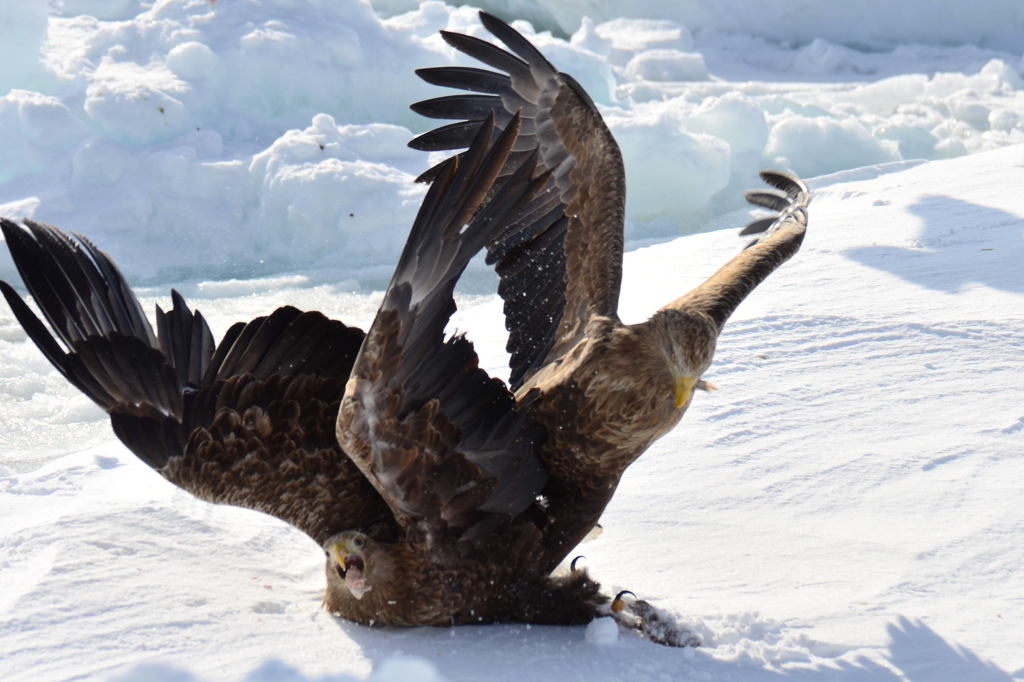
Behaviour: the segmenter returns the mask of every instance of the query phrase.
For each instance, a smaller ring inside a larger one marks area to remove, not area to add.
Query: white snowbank
[[[40,219],[87,234],[118,261],[134,281],[169,282],[195,278],[242,279],[318,269],[326,278],[364,280],[367,265],[387,270],[399,252],[423,189],[409,180],[428,166],[426,155],[404,149],[405,141],[431,124],[408,110],[410,102],[444,93],[421,82],[412,71],[423,66],[473,63],[439,40],[439,28],[485,35],[472,9],[427,2],[383,21],[361,0],[268,0],[211,4],[206,0],[166,0],[145,6],[136,0],[53,0],[49,16],[45,0],[33,0],[0,10],[0,49],[7,50],[0,93],[0,214]],[[903,46],[867,53],[833,42],[828,27],[848,20],[839,6],[791,0],[740,13],[738,4],[709,5],[668,3],[637,6],[639,19],[613,18],[611,5],[585,5],[598,23],[584,20],[568,42],[540,33],[532,38],[562,70],[575,74],[598,102],[623,148],[629,178],[628,239],[668,238],[720,225],[720,216],[743,207],[740,190],[756,182],[755,172],[764,166],[784,166],[808,176],[894,160],[949,158],[1024,141],[1024,86],[1019,75],[1020,55],[982,47]],[[803,45],[799,36],[809,20],[783,21],[775,15],[798,10],[817,20],[822,32]],[[788,29],[787,43],[767,42],[740,18],[760,16],[765,31]],[[1000,30],[1015,25],[1004,2],[984,21]],[[975,23],[964,21],[956,43],[971,42]],[[583,4],[563,2],[545,6],[569,15]],[[10,260],[1,254],[0,277],[13,279]],[[528,3],[503,6],[503,13],[527,10]],[[928,3],[907,4],[920,16]]]
[[[1018,52],[1024,50],[1024,10],[1015,0],[979,0],[969,3],[939,0],[865,0],[854,4],[819,0],[630,0],[629,4],[610,0],[560,0],[554,3],[535,0],[483,0],[479,5],[500,15],[527,18],[543,29],[572,34],[586,17],[599,22],[624,17],[671,20],[689,25],[694,30],[745,34],[770,40],[804,44],[819,38],[858,48],[883,49],[899,44],[959,45],[969,43]],[[415,0],[373,0],[374,6],[386,12],[409,11]]]

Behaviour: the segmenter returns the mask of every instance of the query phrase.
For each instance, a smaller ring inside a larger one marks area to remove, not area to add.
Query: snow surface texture
[[[723,679],[939,682],[1024,680],[1024,507],[1019,500],[1024,471],[1024,274],[1024,144],[1024,100],[1019,3],[992,3],[989,13],[952,21],[961,3],[903,2],[920,21],[855,22],[836,4],[775,0],[741,13],[739,3],[643,2],[643,20],[617,20],[614,5],[564,1],[544,5],[575,19],[563,28],[570,42],[539,34],[535,39],[560,68],[577,76],[599,102],[623,147],[629,172],[629,236],[634,247],[676,234],[743,224],[740,193],[760,166],[785,165],[807,176],[847,170],[812,182],[811,228],[803,250],[753,294],[728,324],[709,377],[721,390],[697,400],[681,425],[631,467],[603,519],[605,533],[582,549],[588,567],[609,590],[628,589],[692,624],[706,644],[698,650],[664,649],[599,621],[587,628],[504,626],[372,631],[317,612],[323,585],[320,549],[298,531],[262,514],[201,503],[166,482],[113,441],[107,418],[54,371],[0,306],[0,679],[231,680]],[[0,4],[0,104],[0,213],[46,220],[89,236],[118,261],[151,311],[173,284],[208,317],[217,337],[231,324],[290,302],[366,328],[423,193],[409,182],[429,161],[404,143],[429,125],[407,111],[409,102],[441,93],[420,83],[411,70],[456,59],[435,35],[440,27],[481,34],[474,11],[430,2],[384,21],[357,0],[198,1],[52,0]],[[627,253],[620,315],[635,322],[705,278],[740,248],[734,231],[718,231]],[[500,300],[463,294],[455,323],[477,342],[484,366],[506,375]],[[19,281],[1,247],[0,278]]]
[[[323,585],[322,554],[305,535],[268,516],[199,502],[161,478],[112,441],[0,480],[2,591],[0,595],[0,677],[6,680],[91,679],[239,680],[375,679],[520,680],[686,679],[989,682],[1024,678],[1024,507],[1020,503],[1024,420],[1019,381],[1024,372],[1024,194],[1024,145],[953,160],[866,168],[815,180],[810,231],[802,251],[755,292],[730,319],[708,378],[720,387],[694,403],[682,424],[632,465],[602,520],[604,534],[581,549],[586,565],[609,590],[627,589],[691,622],[706,646],[686,651],[651,645],[633,632],[612,633],[604,621],[583,629],[518,625],[402,630],[367,629],[317,612]],[[705,278],[739,248],[734,230],[689,236],[627,254],[621,312],[635,321]],[[216,330],[290,300],[363,325],[371,317],[374,300],[281,282],[273,288],[193,290]],[[500,373],[504,359],[500,300],[464,303],[456,321],[479,345],[484,366]],[[0,312],[5,377],[36,382],[56,415],[71,395],[39,361],[15,368],[10,353],[30,354],[7,310]],[[58,454],[79,450],[60,424],[15,434],[15,441]],[[421,677],[387,678],[392,666],[420,664]],[[97,413],[77,426],[104,432],[107,422]],[[18,399],[4,396],[4,411]]]
[[[302,269],[329,283],[357,275],[364,286],[384,286],[424,190],[408,181],[427,167],[428,156],[404,148],[411,135],[431,125],[407,109],[412,101],[445,93],[419,81],[414,68],[472,62],[442,42],[439,28],[485,35],[471,7],[377,3],[382,10],[410,9],[383,21],[361,0],[160,0],[50,0],[19,0],[0,8],[0,141],[0,214],[37,218],[87,234],[105,247],[135,282],[166,283],[198,278],[254,278]],[[539,33],[534,40],[561,69],[577,76],[600,106],[622,147],[630,180],[627,239],[668,238],[732,224],[724,215],[744,207],[741,196],[763,166],[787,167],[806,177],[897,160],[950,158],[1024,141],[1024,85],[1020,73],[1024,36],[1024,6],[1017,2],[979,4],[922,0],[899,2],[899,11],[929,21],[873,21],[868,5],[788,0],[765,3],[650,1],[629,6],[641,19],[619,19],[617,3],[564,1],[542,5],[559,13],[569,41]],[[531,16],[526,0],[492,7],[506,17]],[[0,277],[12,278],[10,260],[2,254]],[[898,45],[872,30],[901,32]]]

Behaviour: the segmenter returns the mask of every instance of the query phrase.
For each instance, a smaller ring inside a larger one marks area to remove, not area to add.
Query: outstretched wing
[[[571,76],[557,71],[523,36],[495,17],[481,11],[482,24],[512,52],[471,36],[441,31],[448,44],[500,72],[461,67],[424,68],[416,72],[429,83],[473,92],[414,103],[413,110],[431,118],[462,120],[416,137],[409,145],[422,151],[466,148],[488,115],[494,115],[498,128],[503,128],[515,112],[521,112],[521,131],[513,150],[513,159],[537,151],[539,171],[549,171],[552,177],[534,199],[487,246],[488,258],[501,278],[499,293],[504,300],[512,387],[516,391],[531,374],[578,343],[589,320],[596,315],[616,318],[621,279],[625,193],[624,167],[618,147],[590,97]],[[436,166],[420,177],[428,181],[437,176],[440,166]]]
[[[743,251],[728,262],[706,281],[684,296],[669,304],[665,308],[685,309],[704,313],[715,322],[720,332],[735,309],[769,274],[795,254],[801,246],[807,227],[810,194],[806,186],[794,175],[780,171],[761,171],[761,178],[777,190],[750,190],[745,193],[747,201],[781,213],[751,222],[741,231],[740,235],[759,234]]]
[[[444,341],[444,327],[456,308],[453,298],[454,285],[469,261],[507,220],[523,208],[548,179],[544,174],[535,180],[535,155],[518,164],[515,172],[495,184],[516,138],[520,120],[514,115],[493,143],[494,116],[487,117],[463,158],[444,161],[420,210],[382,304],[355,363],[339,416],[338,440],[387,501],[412,541],[427,542],[436,556],[457,540],[464,549],[490,536],[532,503],[546,480],[546,471],[534,451],[541,435],[503,383],[481,370],[471,342],[459,334]]]
[[[50,330],[6,282],[0,288],[22,326],[44,354],[68,380],[109,413],[114,431],[130,450],[172,482],[204,500],[257,509],[292,523],[320,543],[345,529],[384,530],[394,523],[387,506],[337,444],[333,429],[341,395],[364,333],[319,314],[284,306],[268,316],[232,326],[217,346],[201,313],[190,311],[182,297],[172,290],[173,308],[165,313],[157,306],[157,332],[153,330],[135,296],[110,258],[83,237],[74,238],[49,225],[26,220],[23,226],[0,218],[0,226],[23,281],[49,323]]]

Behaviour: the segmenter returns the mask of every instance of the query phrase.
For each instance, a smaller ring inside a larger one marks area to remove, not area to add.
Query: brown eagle
[[[155,332],[115,264],[88,240],[30,220],[0,223],[14,262],[50,329],[5,282],[0,289],[31,339],[66,378],[109,413],[115,433],[134,453],[176,485],[207,501],[252,508],[283,519],[310,535],[326,551],[326,609],[358,623],[403,626],[512,621],[582,625],[607,608],[608,599],[583,569],[556,576],[551,573],[596,524],[629,463],[680,421],[712,360],[718,335],[733,310],[763,279],[798,250],[806,228],[809,193],[797,178],[781,172],[761,173],[778,191],[747,192],[748,200],[782,214],[754,222],[742,232],[763,234],[698,288],[668,304],[643,324],[623,325],[616,315],[622,263],[625,178],[619,149],[592,101],[573,78],[556,70],[520,33],[483,12],[482,22],[509,50],[467,35],[441,33],[448,43],[497,71],[446,66],[417,72],[430,83],[470,91],[413,105],[425,116],[457,120],[409,143],[422,150],[463,150],[420,176],[431,184],[375,319],[367,332],[289,306],[232,327],[216,345],[206,322],[173,290],[171,311],[156,310]],[[453,289],[469,260],[483,248],[500,277],[511,356],[509,385],[481,370],[472,343],[461,334],[445,339],[444,328],[455,308]]]

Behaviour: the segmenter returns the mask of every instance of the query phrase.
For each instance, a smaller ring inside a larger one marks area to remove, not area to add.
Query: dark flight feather
[[[457,67],[417,70],[419,75],[432,84],[500,95],[506,114],[520,112],[522,128],[516,149],[536,149],[539,154],[538,168],[553,173],[547,185],[522,214],[511,219],[502,234],[488,244],[488,259],[503,280],[501,292],[513,290],[518,294],[511,298],[502,293],[509,336],[510,384],[516,391],[530,375],[578,340],[593,315],[616,316],[621,271],[623,213],[615,204],[614,193],[623,191],[620,153],[590,98],[572,78],[558,72],[525,38],[499,20],[481,12],[483,25],[507,46],[511,52],[474,37],[442,31],[442,37],[455,48],[504,73]],[[524,289],[522,280],[506,282],[515,272],[548,268],[544,283],[559,279],[557,298],[549,295],[551,289]],[[458,149],[449,125],[417,137],[410,146]],[[444,118],[478,119],[476,99],[461,103],[457,96],[444,100]],[[414,105],[414,110],[433,107],[437,99]],[[420,177],[428,181],[435,175],[437,166]],[[544,307],[534,307],[534,301],[544,301]],[[561,254],[552,258],[551,250],[560,250]],[[550,239],[540,236],[551,231]],[[611,204],[603,199],[612,195]],[[588,191],[580,195],[581,185]]]
[[[364,334],[321,315],[284,307],[265,318],[233,326],[218,347],[201,313],[191,311],[179,293],[172,291],[173,308],[165,313],[157,308],[157,334],[153,333],[134,294],[110,259],[86,240],[69,236],[51,226],[26,219],[22,225],[0,218],[0,226],[18,269],[53,331],[48,330],[10,285],[0,282],[0,290],[30,337],[64,376],[109,413],[115,434],[141,459],[176,484],[203,499],[260,510],[282,518],[319,541],[348,528],[368,529],[390,520],[386,505],[336,443],[333,430],[341,393]],[[244,403],[234,401],[239,383],[249,389]],[[301,487],[303,503],[286,492]]]
[[[480,526],[494,530],[495,513],[509,520],[532,504],[547,475],[535,453],[542,431],[525,423],[525,415],[508,389],[481,370],[472,344],[461,335],[444,341],[443,330],[455,306],[452,296],[455,284],[468,263],[498,228],[521,209],[547,180],[546,173],[535,177],[535,162],[521,163],[499,188],[493,186],[509,156],[518,131],[518,117],[513,117],[497,138],[493,139],[494,115],[487,116],[464,158],[446,162],[428,193],[374,323],[356,361],[339,422],[339,438],[354,460],[387,500],[400,524],[416,537],[428,538],[432,552],[443,552],[443,545],[481,533]]]

